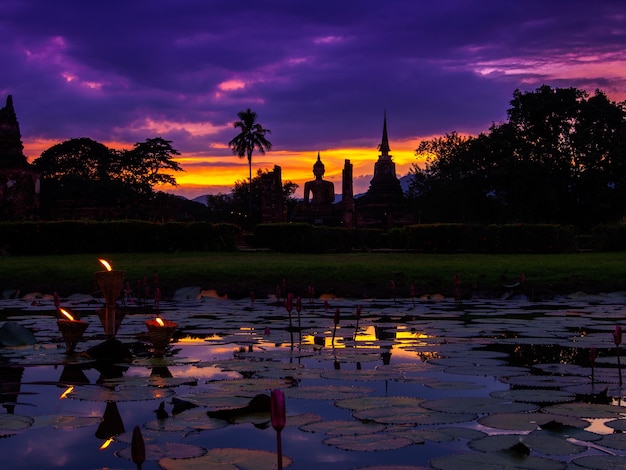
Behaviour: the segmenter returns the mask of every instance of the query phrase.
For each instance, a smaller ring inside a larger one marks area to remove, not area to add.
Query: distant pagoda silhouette
[[[13,103],[12,95],[8,95],[5,107],[0,108],[0,219],[18,219],[38,217],[39,203],[40,177],[28,162],[23,153],[23,146],[20,129]]]
[[[414,219],[409,211],[400,181],[397,177],[395,165],[391,155],[387,128],[387,120],[385,111],[383,125],[382,139],[378,149],[380,153],[374,167],[374,174],[367,193],[359,197],[353,197],[353,167],[349,160],[345,160],[342,172],[342,185],[341,200],[335,203],[329,202],[320,204],[316,204],[309,201],[305,189],[305,196],[304,201],[298,204],[291,219],[293,221],[310,223],[316,225],[330,225],[348,227],[357,227],[386,228],[396,225],[405,225],[414,223]],[[314,174],[317,167],[322,166],[319,151],[314,168]],[[309,187],[316,182],[309,182]]]
[[[386,111],[384,115],[382,138],[378,149],[380,153],[374,167],[374,176],[370,182],[370,186],[365,195],[355,199],[356,226],[363,227],[390,227],[396,225],[405,225],[414,223],[414,219],[411,215],[399,180],[396,174],[395,164],[390,153],[390,148],[387,129]]]

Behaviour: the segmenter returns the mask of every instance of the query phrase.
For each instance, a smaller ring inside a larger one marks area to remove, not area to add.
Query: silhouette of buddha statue
[[[315,176],[315,180],[306,182],[304,186],[304,202],[313,205],[321,205],[333,203],[335,199],[334,186],[333,182],[321,179],[325,172],[324,164],[321,162],[319,152],[318,153],[317,160],[313,167],[313,172]]]

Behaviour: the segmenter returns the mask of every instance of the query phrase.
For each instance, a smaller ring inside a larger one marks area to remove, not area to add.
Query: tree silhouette
[[[252,183],[252,157],[254,150],[258,150],[262,154],[272,149],[272,143],[266,139],[265,135],[271,133],[270,129],[265,129],[262,125],[257,122],[257,113],[252,111],[248,108],[246,111],[242,111],[237,114],[239,119],[233,123],[234,128],[240,129],[240,133],[235,136],[228,144],[234,154],[240,158],[247,157],[249,168],[248,188],[249,196],[249,216],[252,212],[252,193],[250,190]]]

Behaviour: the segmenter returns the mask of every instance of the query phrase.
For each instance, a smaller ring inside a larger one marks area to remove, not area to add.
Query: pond
[[[277,468],[277,435],[271,424],[266,397],[276,388],[284,392],[287,417],[281,436],[284,467],[292,469],[459,468],[500,468],[513,464],[518,468],[626,468],[626,408],[622,403],[626,389],[620,385],[619,351],[614,344],[612,331],[624,320],[626,295],[620,294],[570,296],[543,302],[493,299],[464,300],[462,305],[449,298],[392,299],[304,299],[288,313],[281,298],[230,300],[211,298],[145,305],[140,302],[117,306],[125,314],[116,338],[132,351],[132,362],[95,361],[85,353],[106,340],[98,311],[103,308],[103,300],[82,297],[61,299],[62,307],[89,324],[70,355],[57,325],[57,312],[53,300],[0,300],[1,323],[17,324],[34,332],[37,344],[0,348],[0,451],[5,469],[135,469],[130,449],[134,428],[139,427],[147,450],[142,469]],[[154,357],[145,323],[158,316],[177,325],[163,357]],[[589,352],[593,346],[598,355],[592,364]]]

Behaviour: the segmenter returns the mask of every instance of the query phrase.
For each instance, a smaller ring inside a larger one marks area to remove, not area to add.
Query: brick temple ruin
[[[324,197],[309,197],[309,192],[317,190],[326,192],[319,176],[324,170],[319,153],[313,168],[317,180],[305,183],[304,194],[304,200],[298,204],[292,218],[293,222],[303,222],[315,225],[341,226],[350,228],[354,227],[383,228],[411,224],[415,222],[410,212],[399,180],[396,174],[395,163],[390,152],[386,118],[386,114],[383,123],[382,139],[378,149],[380,153],[374,167],[374,174],[368,190],[364,195],[355,198],[353,192],[353,166],[347,158],[342,171],[341,200],[337,203]],[[274,172],[280,174],[280,168],[276,166]]]
[[[37,217],[40,200],[40,176],[31,166],[24,155],[20,129],[16,114],[14,109],[12,96],[8,95],[4,108],[0,108],[0,220],[28,219]]]

